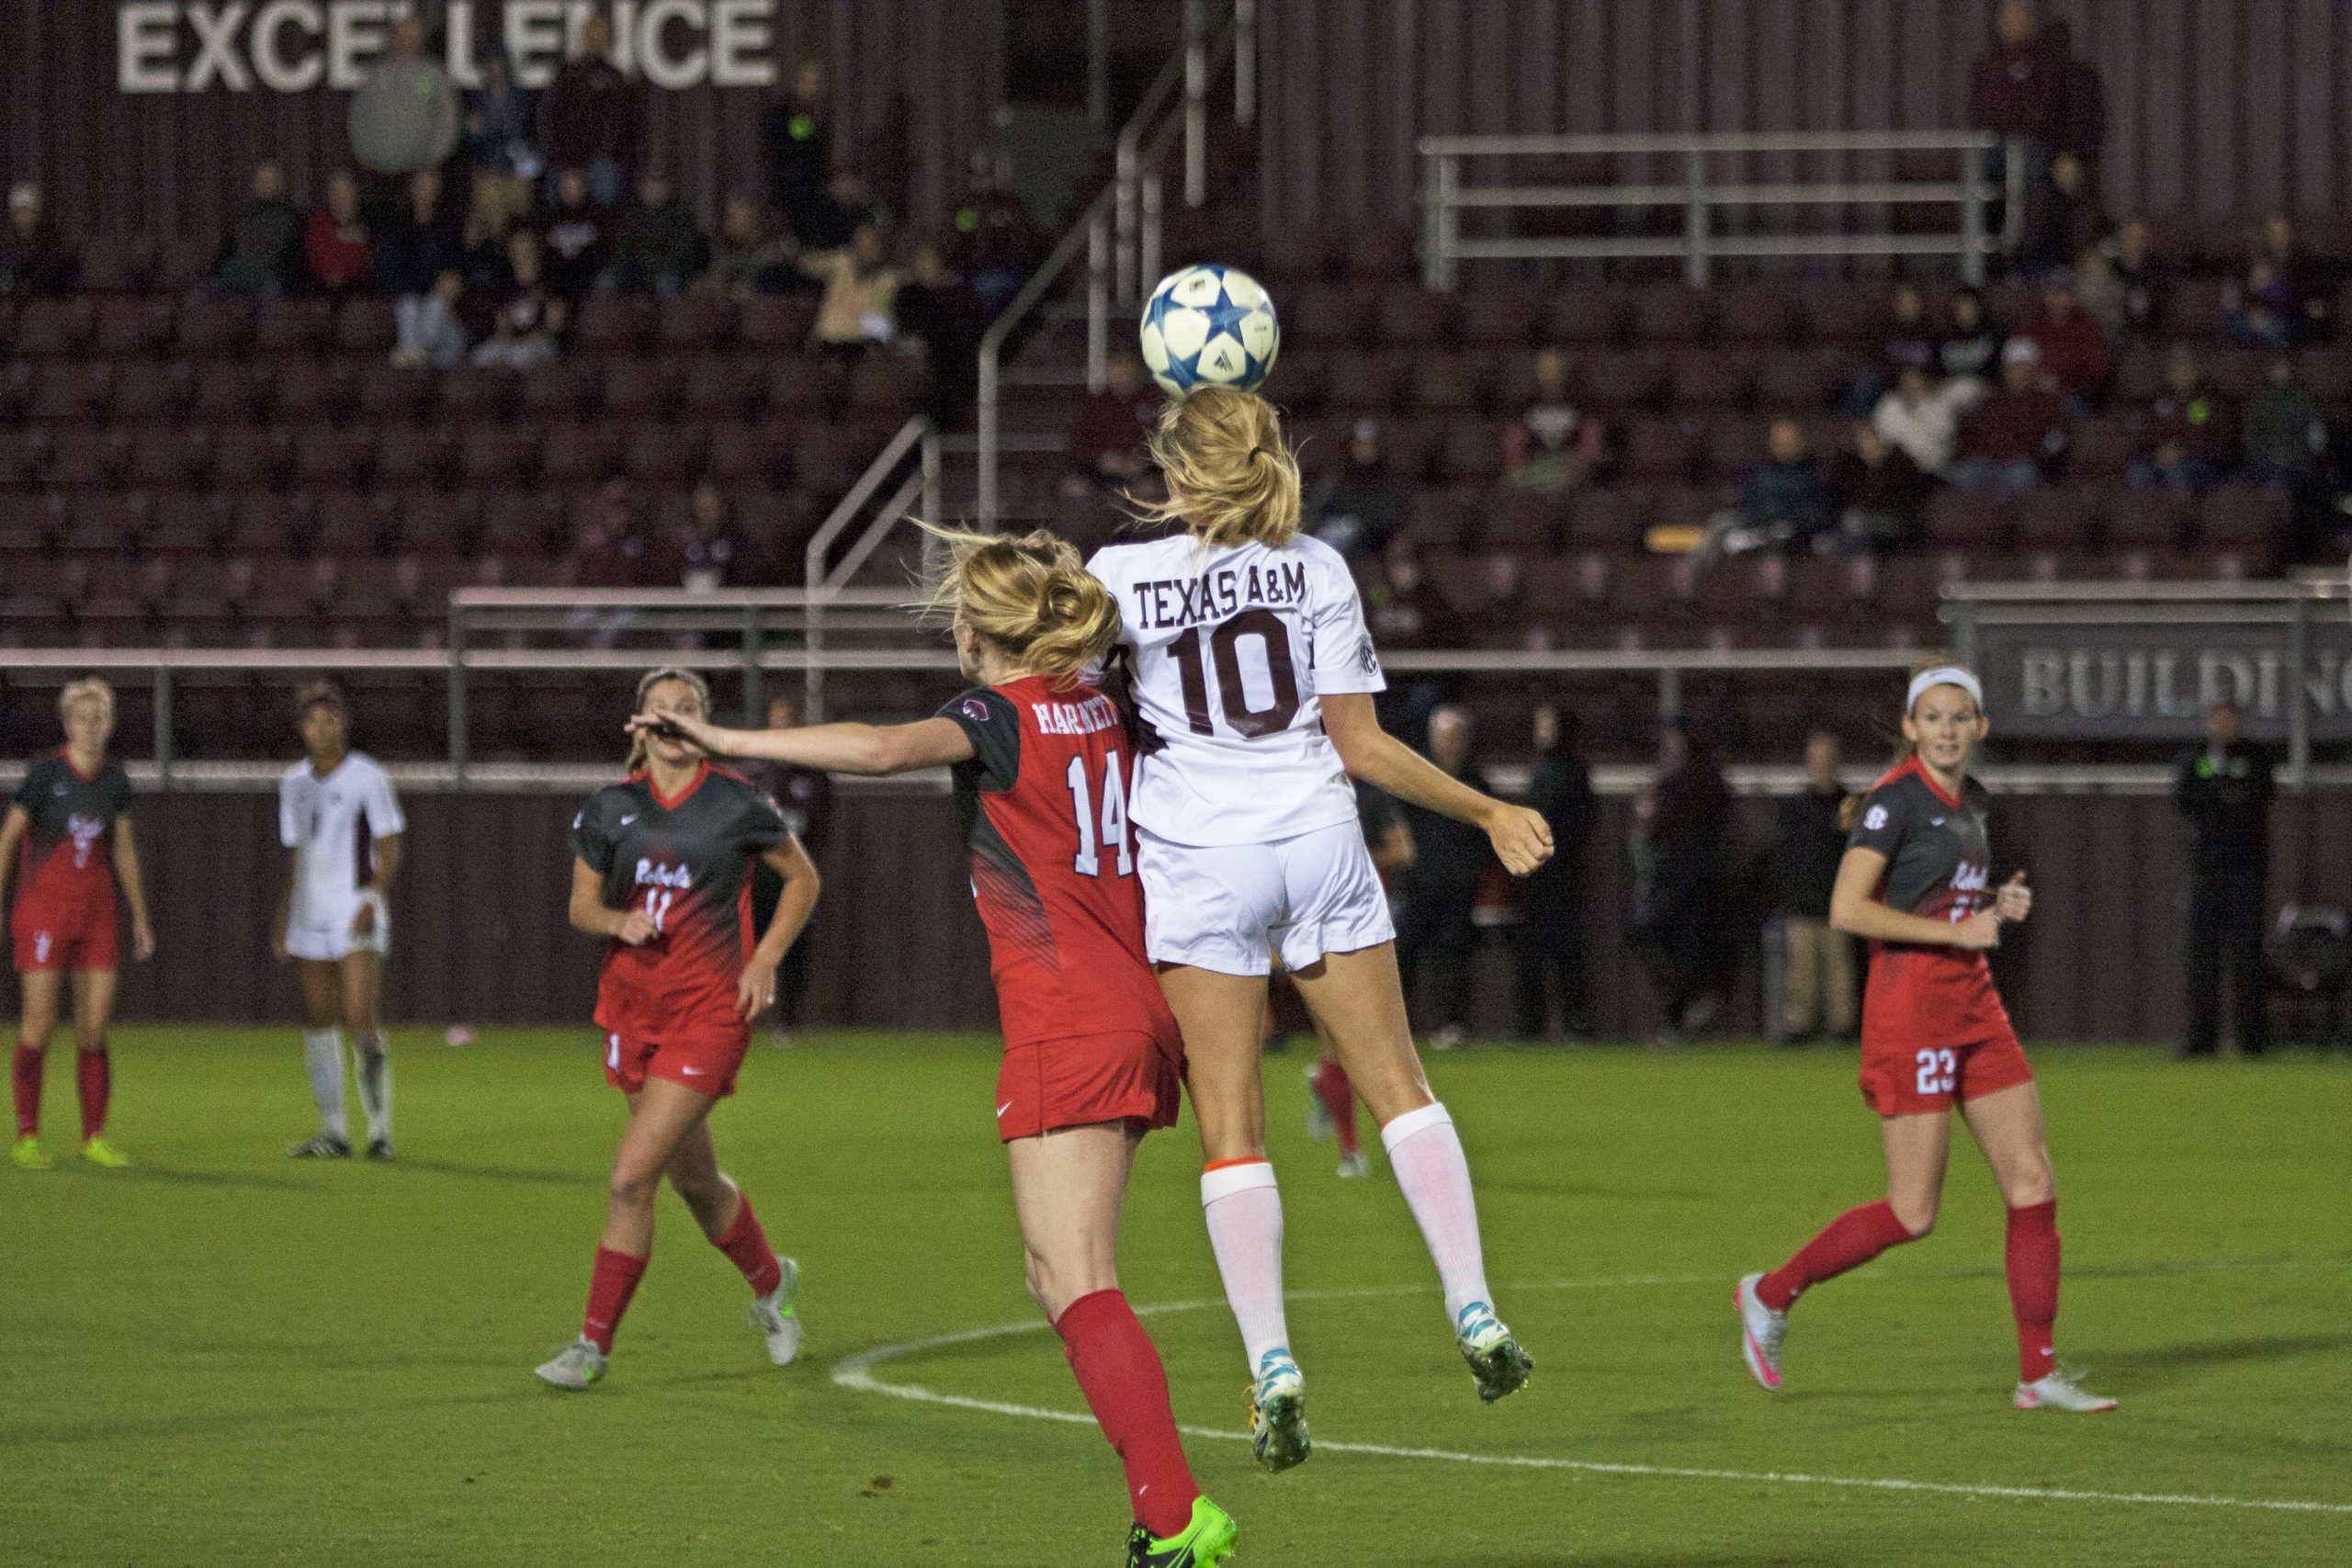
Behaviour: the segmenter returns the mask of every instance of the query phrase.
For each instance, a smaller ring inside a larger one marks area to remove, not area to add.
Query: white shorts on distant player
[[[1391,941],[1396,935],[1388,903],[1356,818],[1272,842],[1207,846],[1176,844],[1138,827],[1137,867],[1146,893],[1146,944],[1148,958],[1236,976],[1265,976],[1273,952],[1291,971],[1309,967],[1329,953],[1353,952]]]
[[[293,958],[333,963],[357,953],[388,953],[390,945],[390,918],[382,897],[372,889],[363,889],[350,895],[347,900],[314,898],[306,903],[305,913],[311,919],[289,924],[286,940],[287,951]],[[373,907],[373,927],[365,934],[355,934],[353,925],[360,907]]]

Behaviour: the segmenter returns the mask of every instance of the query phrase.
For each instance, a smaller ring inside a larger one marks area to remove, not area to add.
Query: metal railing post
[[[998,514],[999,365],[1001,344],[992,333],[980,350],[976,397],[977,524],[980,532],[994,532]]]
[[[941,465],[942,459],[939,434],[935,428],[926,427],[920,450],[920,460],[922,478],[921,499],[923,521],[938,525],[942,520]]]
[[[1137,218],[1136,171],[1138,153],[1136,140],[1131,131],[1123,131],[1114,153],[1115,298],[1123,307],[1138,303],[1136,244]]]
[[[1088,225],[1088,297],[1086,376],[1090,391],[1100,392],[1105,388],[1107,377],[1108,326],[1110,310],[1110,267],[1108,227],[1099,210]],[[1157,190],[1156,177],[1147,189]]]
[[[764,728],[764,705],[763,698],[761,656],[763,648],[761,610],[756,604],[745,607],[742,632],[743,687],[742,705],[745,727],[752,728]]]
[[[1984,203],[1987,188],[1981,154],[1962,153],[1963,190],[1961,207],[1961,268],[1964,281],[1972,288],[1981,287],[1984,281],[1986,253]]]
[[[1693,288],[1704,287],[1709,280],[1710,270],[1707,245],[1709,234],[1709,213],[1707,202],[1705,152],[1695,147],[1685,153],[1685,281]]]
[[[2311,759],[2310,693],[2307,668],[2309,654],[2308,599],[2298,597],[2292,603],[2290,628],[2290,656],[2294,698],[2290,713],[2289,769],[2292,788],[2300,794],[2308,787]]]
[[[1459,186],[1459,161],[1453,154],[1440,154],[1433,160],[1431,197],[1430,257],[1424,261],[1432,288],[1452,291],[1458,282],[1457,245],[1460,211],[1454,200]]]
[[[1206,201],[1207,122],[1206,100],[1208,29],[1205,0],[1185,0],[1183,22],[1185,38],[1184,85],[1185,201],[1188,208],[1199,208]]]
[[[1679,717],[1681,712],[1680,669],[1671,664],[1661,664],[1658,670],[1658,717],[1661,725]]]
[[[2022,243],[2027,196],[2026,186],[2026,161],[2021,154],[2021,144],[2016,138],[2004,140],[2002,145],[2005,204],[2001,247],[2005,253],[2014,253]]]
[[[823,660],[824,641],[823,613],[831,590],[813,579],[808,584],[808,596],[804,647],[807,656],[803,684],[802,723],[812,725],[825,721],[825,687]]]
[[[1164,191],[1160,175],[1155,167],[1144,175],[1141,184],[1142,223],[1139,243],[1139,265],[1136,304],[1140,303],[1157,286],[1162,272]]]
[[[158,777],[158,789],[168,792],[172,787],[173,761],[172,727],[173,686],[171,668],[168,663],[159,661],[154,671],[153,689],[153,713],[155,734],[154,760]]]
[[[1237,126],[1247,128],[1254,125],[1257,107],[1256,52],[1257,0],[1236,0],[1234,17],[1236,32],[1234,120]]]
[[[449,761],[455,786],[463,790],[467,779],[468,742],[466,651],[466,617],[463,610],[453,599],[450,609],[447,711]]]

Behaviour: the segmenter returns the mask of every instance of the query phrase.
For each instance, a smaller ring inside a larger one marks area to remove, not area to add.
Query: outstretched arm
[[[1321,698],[1323,722],[1348,773],[1403,800],[1485,830],[1506,868],[1514,875],[1525,875],[1550,858],[1554,848],[1549,828],[1539,812],[1493,798],[1460,782],[1385,731],[1379,722],[1372,696],[1361,694],[1330,694]]]
[[[883,776],[967,761],[975,754],[970,741],[959,724],[936,716],[909,724],[881,727],[854,723],[835,723],[786,729],[738,730],[678,715],[646,713],[630,719],[628,728],[672,734],[715,756],[770,760],[793,765],[866,776]]]

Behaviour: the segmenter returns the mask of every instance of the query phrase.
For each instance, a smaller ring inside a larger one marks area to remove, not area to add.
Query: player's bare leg
[[[663,1172],[688,1208],[708,1241],[734,1261],[755,1293],[749,1314],[750,1325],[763,1335],[772,1363],[786,1366],[797,1359],[803,1332],[796,1306],[797,1263],[773,1251],[747,1197],[720,1168],[707,1118],[687,1130],[669,1157]]]
[[[111,1089],[111,1066],[107,1045],[107,1032],[117,989],[118,973],[110,970],[75,970],[70,979],[75,1022],[77,1080],[83,1154],[86,1162],[103,1168],[123,1168],[131,1162],[114,1149],[104,1135]]]
[[[344,996],[338,964],[328,961],[300,959],[294,962],[305,1021],[303,1043],[306,1070],[321,1121],[317,1135],[293,1145],[288,1152],[297,1158],[347,1157],[351,1152],[344,1095],[345,1067],[342,1028]]]
[[[56,970],[28,970],[19,974],[22,1013],[12,1061],[12,1086],[17,1126],[12,1160],[22,1169],[49,1169],[54,1160],[40,1145],[38,1131],[47,1050],[57,1023],[62,976]]]
[[[2089,1413],[2114,1409],[2115,1400],[2089,1393],[2055,1366],[2053,1337],[2061,1269],[2060,1237],[2055,1224],[2055,1189],[2037,1086],[2029,1081],[1963,1102],[1962,1113],[1993,1170],[2007,1208],[2006,1273],[2018,1335],[2020,1371],[2014,1402],[2019,1408]]]
[[[337,964],[341,1015],[349,1036],[358,1092],[368,1128],[367,1156],[382,1161],[392,1156],[391,1130],[392,1086],[388,1047],[380,1024],[381,954],[364,951],[348,954]]]
[[[1023,1234],[1027,1288],[1064,1341],[1067,1356],[1100,1427],[1123,1462],[1136,1525],[1129,1561],[1214,1563],[1230,1551],[1236,1530],[1228,1515],[1201,1495],[1183,1454],[1159,1354],[1119,1288],[1115,1265],[1123,1198],[1141,1134],[1122,1122],[1108,1122],[1051,1131],[1006,1144],[1017,1213]]]
[[[1304,1413],[1304,1381],[1289,1346],[1282,1285],[1283,1214],[1272,1168],[1265,1156],[1260,1032],[1268,986],[1263,976],[1235,976],[1188,965],[1162,965],[1159,981],[1182,1030],[1187,1057],[1187,1086],[1201,1131],[1204,1157],[1202,1193],[1207,1228],[1250,1370],[1253,1447],[1261,1464],[1277,1471],[1301,1462],[1311,1450]]]
[[[1374,1114],[1395,1172],[1442,1277],[1447,1316],[1482,1400],[1491,1403],[1524,1385],[1533,1362],[1493,1311],[1466,1157],[1449,1115],[1433,1097],[1414,1047],[1393,942],[1331,955],[1295,974],[1302,996],[1334,1046],[1354,1089]]]

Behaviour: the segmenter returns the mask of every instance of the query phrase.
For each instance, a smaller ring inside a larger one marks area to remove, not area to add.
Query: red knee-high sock
[[[2055,1201],[2007,1210],[2005,1257],[2006,1275],[2018,1335],[2020,1382],[2031,1382],[2049,1374],[2054,1367],[2053,1329],[2057,1312],[2061,1267],[2061,1239],[2054,1222]]]
[[[739,1190],[739,1214],[727,1232],[713,1242],[733,1262],[751,1285],[756,1296],[765,1296],[777,1290],[782,1279],[782,1269],[754,1215],[751,1202]]]
[[[634,1257],[600,1246],[596,1248],[582,1336],[594,1343],[602,1353],[609,1354],[618,1325],[647,1268],[647,1258]]]
[[[1189,1469],[1173,1417],[1163,1365],[1153,1343],[1119,1290],[1094,1292],[1069,1305],[1054,1325],[1082,1392],[1103,1433],[1123,1461],[1135,1517],[1157,1537],[1170,1537],[1187,1528],[1199,1490]]]
[[[1352,1088],[1345,1070],[1336,1059],[1326,1058],[1318,1065],[1312,1088],[1332,1122],[1339,1149],[1343,1153],[1356,1153],[1360,1147]]]
[[[100,1134],[105,1127],[110,1096],[110,1055],[103,1045],[95,1050],[77,1051],[77,1079],[83,1141],[86,1143]]]
[[[1886,1201],[1882,1201],[1848,1211],[1813,1237],[1782,1268],[1766,1276],[1757,1286],[1758,1297],[1771,1309],[1783,1312],[1806,1288],[1853,1269],[1891,1247],[1915,1239]]]
[[[37,1135],[44,1074],[45,1052],[20,1040],[16,1046],[12,1061],[12,1081],[17,1135],[19,1139]]]

